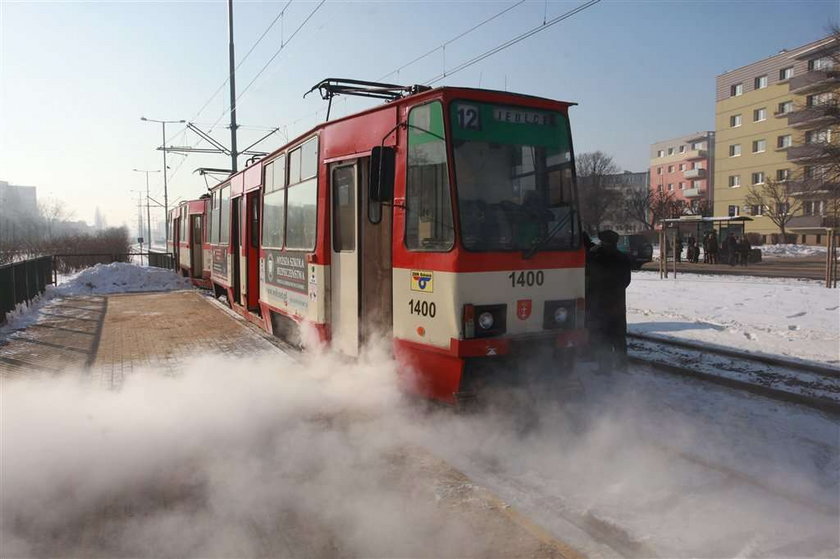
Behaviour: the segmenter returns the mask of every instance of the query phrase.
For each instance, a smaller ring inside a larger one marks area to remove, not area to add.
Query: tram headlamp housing
[[[577,303],[575,299],[561,300],[547,301],[544,303],[543,328],[546,330],[570,330],[575,328],[579,319],[576,312]],[[582,315],[580,321],[582,326]]]
[[[479,325],[482,330],[489,330],[494,324],[494,319],[492,313],[485,311],[479,315],[478,322]]]
[[[506,325],[507,305],[479,305],[465,304],[463,308],[463,335],[465,339],[497,336],[506,333]]]

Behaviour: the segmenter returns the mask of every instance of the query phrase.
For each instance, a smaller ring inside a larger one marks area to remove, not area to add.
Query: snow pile
[[[69,276],[58,275],[59,286],[47,286],[46,292],[35,298],[32,302],[19,304],[16,309],[6,314],[6,322],[0,328],[0,339],[37,322],[41,309],[48,305],[54,299],[67,296],[108,294],[153,291],[168,291],[191,288],[191,282],[170,270],[152,267],[139,266],[125,263],[114,263],[110,264],[99,264]]]
[[[776,244],[772,245],[763,245],[755,247],[761,250],[763,256],[780,257],[798,257],[825,256],[827,248],[824,246],[815,246],[792,244]]]
[[[167,291],[190,288],[191,284],[189,280],[180,276],[171,270],[152,267],[146,267],[125,263],[114,263],[110,264],[98,264],[82,271],[68,279],[66,283],[60,285],[55,289],[55,293],[62,296],[123,293],[128,292]]]
[[[677,279],[659,279],[657,272],[635,272],[627,293],[628,330],[704,342],[751,351],[833,363],[840,361],[840,305],[837,290],[827,289],[819,281],[745,276],[730,276],[678,274]]]

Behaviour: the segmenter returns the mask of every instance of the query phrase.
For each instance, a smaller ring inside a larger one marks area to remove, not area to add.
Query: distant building
[[[703,131],[651,144],[650,160],[650,190],[669,192],[678,200],[684,200],[690,208],[698,210],[703,200],[708,204],[712,204],[714,188],[714,169],[715,131]]]
[[[649,187],[650,175],[648,171],[638,172],[625,171],[621,173],[603,176],[603,183],[607,189],[616,191],[622,199],[632,194],[632,191],[646,191]],[[605,216],[601,229],[611,229],[624,234],[635,233],[644,229],[642,224],[629,218],[620,203]]]
[[[748,215],[754,219],[746,224],[746,231],[767,235],[778,233],[780,228],[766,215],[768,208],[746,205],[746,198],[751,186],[761,187],[769,180],[788,183],[795,192],[798,183],[818,181],[825,169],[825,152],[820,146],[837,143],[836,116],[840,91],[840,69],[837,64],[840,45],[835,38],[829,37],[800,46],[718,76],[716,82],[716,133],[717,137],[714,206],[715,216]],[[788,224],[788,228],[826,226],[826,201],[820,193],[827,190],[819,188],[799,188],[803,209]],[[797,241],[822,244],[825,239],[814,232],[798,236]]]
[[[0,215],[34,215],[38,213],[36,187],[32,186],[25,186],[13,185],[5,181],[0,181]]]

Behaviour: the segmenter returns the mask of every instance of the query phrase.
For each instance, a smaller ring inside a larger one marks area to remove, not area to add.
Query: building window
[[[736,115],[732,115],[730,118],[730,127],[738,127],[742,125],[742,117],[741,113]]]
[[[788,169],[778,169],[777,172],[776,176],[776,180],[781,182],[786,181],[790,178],[790,170]]]
[[[765,176],[764,172],[755,172],[753,173],[752,174],[752,184],[755,185],[759,185],[764,184],[765,180]]]
[[[740,156],[741,154],[741,148],[740,144],[731,144],[729,147],[729,156],[732,157]]]
[[[673,147],[669,147],[668,149],[667,147],[667,154],[669,155],[673,155],[674,151],[674,149]]]
[[[814,59],[808,61],[808,67],[809,71],[828,70],[833,68],[834,64],[833,59],[829,56],[826,56]]]
[[[826,92],[824,93],[814,94],[806,96],[806,105],[809,107],[815,107],[835,105],[836,103],[836,95],[832,92]]]
[[[665,155],[665,151],[663,150],[658,150],[657,157],[664,157]]]
[[[754,83],[754,89],[762,89],[768,87],[768,79],[767,75],[763,75],[755,78]]]
[[[758,122],[766,120],[767,114],[766,108],[761,108],[753,110],[753,121]]]
[[[743,94],[743,85],[742,83],[739,83],[731,85],[730,90],[730,95],[733,96],[739,96]]]
[[[684,145],[680,145],[679,148],[679,153],[685,153],[686,146]]]
[[[766,151],[766,139],[760,139],[753,141],[752,146],[752,153],[761,153]]]
[[[831,130],[827,128],[822,129],[814,130],[806,132],[805,137],[805,144],[821,144],[830,142],[831,136]]]
[[[787,215],[789,211],[790,208],[788,203],[781,203],[777,204],[777,214],[780,215]]]
[[[739,216],[739,210],[740,210],[739,206],[735,205],[729,205],[728,208],[728,215],[731,217],[735,217]]]
[[[778,104],[778,113],[776,114],[782,115],[787,114],[793,111],[793,101],[786,101]]]
[[[741,186],[740,185],[740,175],[731,175],[733,176],[729,176],[728,181],[729,187],[733,188]]]
[[[705,145],[704,146],[704,142],[696,142],[692,144],[692,149],[695,150],[699,150],[704,149]]]
[[[661,175],[662,173],[662,167],[658,167],[657,170],[657,175]]]
[[[684,190],[685,186],[685,183],[683,182],[679,182],[679,186],[678,184],[680,190]]]
[[[762,205],[752,205],[751,207],[750,205],[751,215],[756,216],[762,216],[764,213],[764,206]]]
[[[667,186],[667,190],[669,191],[673,191],[673,184],[671,183],[670,182]]]
[[[782,149],[790,147],[792,144],[792,139],[791,135],[783,135],[777,137],[777,148]]]
[[[674,171],[674,167],[673,165],[669,165],[668,168],[668,173],[673,173]]]
[[[779,79],[782,80],[788,80],[793,77],[794,73],[794,68],[792,67],[788,67],[781,69],[779,72]]]
[[[685,169],[685,165],[686,164],[683,163],[679,164],[679,169],[680,171],[684,171]]]

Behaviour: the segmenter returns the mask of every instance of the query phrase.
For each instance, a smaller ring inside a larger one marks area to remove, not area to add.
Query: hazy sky
[[[161,169],[160,125],[141,122],[140,117],[201,122],[206,130],[226,112],[228,95],[226,87],[199,114],[199,110],[227,77],[227,2],[0,2],[0,180],[38,187],[39,199],[59,199],[79,218],[91,222],[98,204],[110,224],[135,223],[137,194],[130,191],[144,187],[144,177],[132,168]],[[714,127],[714,88],[716,75],[818,38],[840,18],[839,1],[713,2],[605,1],[445,80],[442,84],[503,89],[576,102],[571,114],[576,151],[604,150],[624,169],[645,170],[650,142]],[[324,102],[315,94],[302,99],[302,94],[323,77],[345,77],[375,80],[516,2],[341,2],[328,0],[281,52],[238,102],[238,123],[253,127],[280,127],[291,138],[323,119]],[[526,1],[494,21],[387,79],[399,83],[420,83],[584,2]],[[295,0],[236,73],[240,93],[318,3]],[[288,1],[276,2],[234,2],[237,60],[241,59]],[[204,180],[192,172],[199,166],[228,167],[225,156],[170,156],[169,199],[195,198],[205,191]],[[168,144],[193,145],[197,137],[183,134],[183,125],[167,126]],[[336,103],[333,114],[340,115],[376,103],[356,100]],[[240,131],[240,148],[257,139],[263,132],[248,128]],[[151,176],[152,197],[163,197],[160,173]],[[284,142],[280,132],[259,146],[268,152]],[[225,117],[212,134],[228,145]]]

